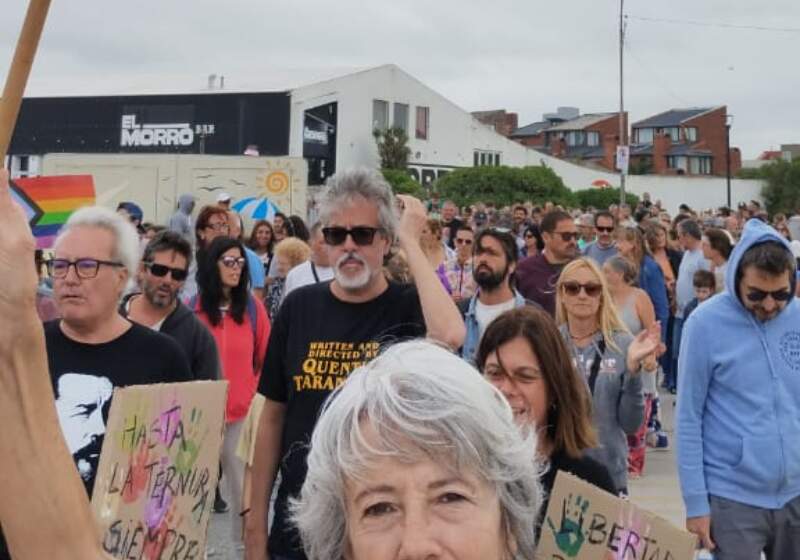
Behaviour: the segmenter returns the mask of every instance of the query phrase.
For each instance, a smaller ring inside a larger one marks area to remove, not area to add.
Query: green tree
[[[766,209],[771,216],[777,213],[793,213],[800,209],[800,159],[796,159],[790,162],[780,159],[761,167],[760,171],[765,182],[761,193],[766,205]]]
[[[443,198],[452,200],[461,206],[478,202],[492,202],[499,206],[508,206],[520,201],[529,201],[541,205],[548,201],[565,206],[574,206],[576,202],[574,195],[564,184],[561,178],[551,168],[534,166],[521,168],[502,166],[483,166],[457,169],[438,179],[433,187]]]
[[[423,200],[427,197],[426,191],[407,171],[396,169],[382,169],[381,171],[385,179],[392,187],[394,194],[409,194]]]
[[[408,161],[411,151],[407,146],[408,140],[408,136],[404,129],[398,127],[395,127],[384,130],[375,129],[372,134],[376,141],[381,162],[381,169],[387,169],[406,170]]]
[[[574,192],[580,206],[584,208],[592,206],[597,209],[606,209],[611,205],[620,203],[620,190],[617,188],[592,188]],[[635,195],[628,192],[625,196],[626,203],[633,207],[638,204],[639,198]]]

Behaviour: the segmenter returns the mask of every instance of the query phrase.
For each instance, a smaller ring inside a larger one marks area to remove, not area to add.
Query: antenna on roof
[[[208,90],[214,90],[216,86],[216,83],[217,75],[212,73],[208,77]]]

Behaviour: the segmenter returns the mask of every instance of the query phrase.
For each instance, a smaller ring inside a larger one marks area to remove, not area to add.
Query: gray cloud
[[[201,89],[208,73],[226,74],[228,84],[298,85],[316,69],[327,69],[326,74],[394,62],[467,110],[503,107],[518,112],[522,123],[534,121],[559,105],[578,105],[584,112],[617,110],[617,0],[575,0],[549,4],[519,0],[501,0],[491,3],[468,0],[410,0],[403,3],[306,0],[284,3],[261,0],[205,0],[117,2],[83,0],[76,2],[54,2],[29,87],[30,94]],[[800,74],[792,69],[800,33],[735,29],[643,21],[631,18],[628,22],[629,46],[626,53],[626,102],[633,121],[675,106],[727,104],[734,118],[733,143],[742,147],[747,159],[781,143],[800,141],[796,93],[800,88]],[[667,3],[626,0],[627,13],[637,17],[707,21],[745,25],[800,28],[800,4],[792,0],[749,2],[673,0]],[[6,6],[0,24],[0,73],[5,76],[24,12],[25,1]]]

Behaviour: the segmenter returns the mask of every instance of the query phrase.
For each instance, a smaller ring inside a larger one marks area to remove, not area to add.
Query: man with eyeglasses
[[[178,232],[162,231],[146,246],[139,268],[137,278],[141,293],[129,294],[120,305],[120,313],[132,321],[172,337],[181,346],[189,361],[191,371],[195,379],[220,379],[218,352],[212,335],[191,310],[179,300],[178,296],[188,275],[189,264],[191,260],[191,245]]]
[[[547,213],[543,218],[540,226],[545,247],[541,253],[525,259],[518,265],[516,277],[517,288],[523,297],[540,305],[554,317],[555,311],[556,286],[560,273],[564,266],[578,255],[577,243],[579,234],[573,219],[568,213],[560,210],[554,210]]]
[[[741,240],[732,251],[725,278],[726,290],[703,303],[686,319],[679,362],[678,397],[676,415],[678,468],[687,517],[686,528],[700,537],[703,547],[713,550],[716,560],[757,559],[764,552],[767,560],[800,559],[800,356],[800,303],[794,297],[797,265],[787,241],[770,226],[752,218],[745,226]]]
[[[445,266],[446,277],[451,288],[451,295],[456,303],[472,297],[476,291],[476,285],[473,275],[473,244],[475,235],[471,227],[462,224],[456,229],[454,240],[456,249],[455,254],[448,259]]]
[[[606,261],[617,254],[617,250],[614,240],[614,232],[616,228],[616,220],[611,212],[605,211],[598,211],[594,217],[594,229],[596,233],[596,240],[587,244],[583,250],[583,255],[592,259],[602,268]]]
[[[339,172],[328,180],[320,209],[320,221],[334,280],[297,288],[285,298],[273,322],[259,390],[266,397],[255,444],[250,511],[245,520],[246,559],[251,560],[306,560],[299,537],[290,521],[289,500],[297,496],[305,479],[308,444],[321,408],[334,389],[344,383],[351,372],[376,356],[383,344],[426,335],[455,349],[462,345],[465,331],[461,315],[420,247],[420,237],[427,220],[423,204],[413,197],[392,195],[390,187],[377,172],[357,169]],[[400,285],[388,281],[382,267],[396,239],[405,254],[415,285]],[[274,520],[270,531],[267,527],[268,509],[279,467],[281,483],[277,491]],[[395,203],[399,200],[404,208],[398,222]]]
[[[190,381],[192,377],[185,354],[173,339],[127,320],[117,313],[117,306],[131,276],[135,274],[139,255],[138,235],[131,224],[122,216],[106,208],[89,207],[73,212],[54,243],[54,257],[46,263],[53,281],[54,297],[62,319],[45,323],[44,330],[49,369],[60,426],[86,491],[91,496],[96,475],[113,389],[133,385]],[[0,543],[0,559],[5,545]]]

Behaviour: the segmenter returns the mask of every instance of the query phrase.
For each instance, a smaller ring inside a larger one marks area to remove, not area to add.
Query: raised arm
[[[399,236],[400,244],[406,255],[410,272],[413,277],[418,293],[426,327],[428,337],[447,344],[454,350],[462,346],[466,333],[466,328],[457,307],[444,287],[422,251],[419,240],[427,218],[423,205],[418,199],[407,195],[397,195],[405,207],[400,221]]]
[[[99,534],[90,511],[88,499],[64,440],[58,423],[48,371],[43,330],[35,309],[36,274],[32,264],[35,245],[23,211],[11,200],[7,171],[0,169],[0,273],[4,286],[0,294],[0,423],[0,454],[4,459],[0,472],[0,517],[11,554],[15,560],[65,560],[77,558],[96,559],[106,558],[101,551]]]

